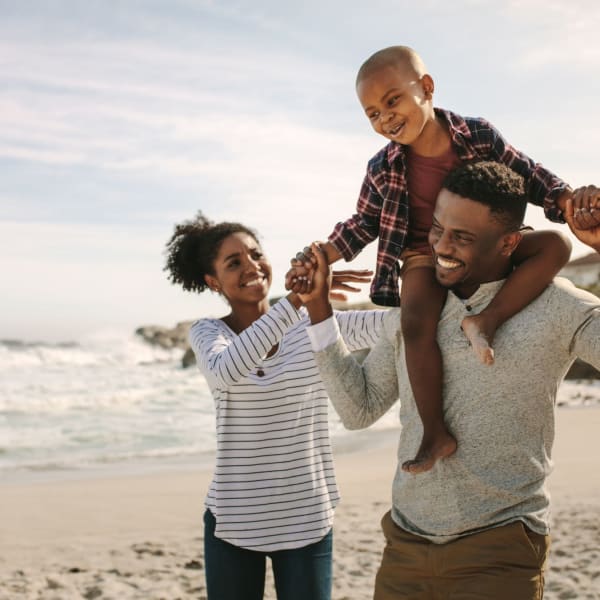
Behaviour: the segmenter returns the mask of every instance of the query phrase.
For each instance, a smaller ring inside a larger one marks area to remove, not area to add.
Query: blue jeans
[[[254,551],[238,547],[215,537],[216,519],[210,511],[206,510],[204,517],[204,548],[205,570],[208,600],[263,600],[267,555],[271,559],[278,600],[330,600],[332,583],[332,529],[318,542],[301,548],[268,552]]]

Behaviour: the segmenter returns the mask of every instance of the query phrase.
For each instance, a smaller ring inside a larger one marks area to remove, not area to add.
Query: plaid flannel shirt
[[[398,258],[407,245],[410,212],[406,178],[405,152],[402,145],[391,141],[369,161],[357,204],[356,213],[346,221],[338,223],[328,239],[347,262],[351,260],[369,243],[379,236],[376,269],[370,292],[373,303],[385,306],[400,306],[400,300],[398,284],[399,272]],[[524,177],[527,194],[530,202],[543,207],[547,218],[556,222],[565,222],[555,202],[568,185],[543,167],[510,145],[490,123],[480,118],[462,117],[449,111],[436,108],[435,112],[448,126],[452,143],[461,161],[468,161],[476,159],[499,161]]]

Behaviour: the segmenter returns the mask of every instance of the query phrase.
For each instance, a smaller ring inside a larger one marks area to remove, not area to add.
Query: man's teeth
[[[437,262],[442,268],[449,269],[453,269],[458,267],[462,264],[458,261],[454,261],[442,258],[438,256],[437,258]]]

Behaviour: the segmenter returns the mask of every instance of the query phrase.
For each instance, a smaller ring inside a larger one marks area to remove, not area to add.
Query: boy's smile
[[[391,141],[410,146],[419,153],[419,146],[423,146],[428,141],[429,129],[435,129],[436,122],[432,104],[433,81],[429,75],[418,76],[408,65],[397,64],[383,66],[367,75],[357,83],[357,95],[374,130]],[[429,154],[426,150],[423,154]]]

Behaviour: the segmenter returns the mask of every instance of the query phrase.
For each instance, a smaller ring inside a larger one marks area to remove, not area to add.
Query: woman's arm
[[[269,311],[241,333],[233,338],[225,334],[224,326],[211,319],[201,319],[192,326],[189,336],[191,346],[196,356],[198,365],[212,387],[227,387],[234,384],[249,374],[272,348],[279,342],[290,327],[301,320],[301,316],[289,299],[284,298],[271,307]]]

